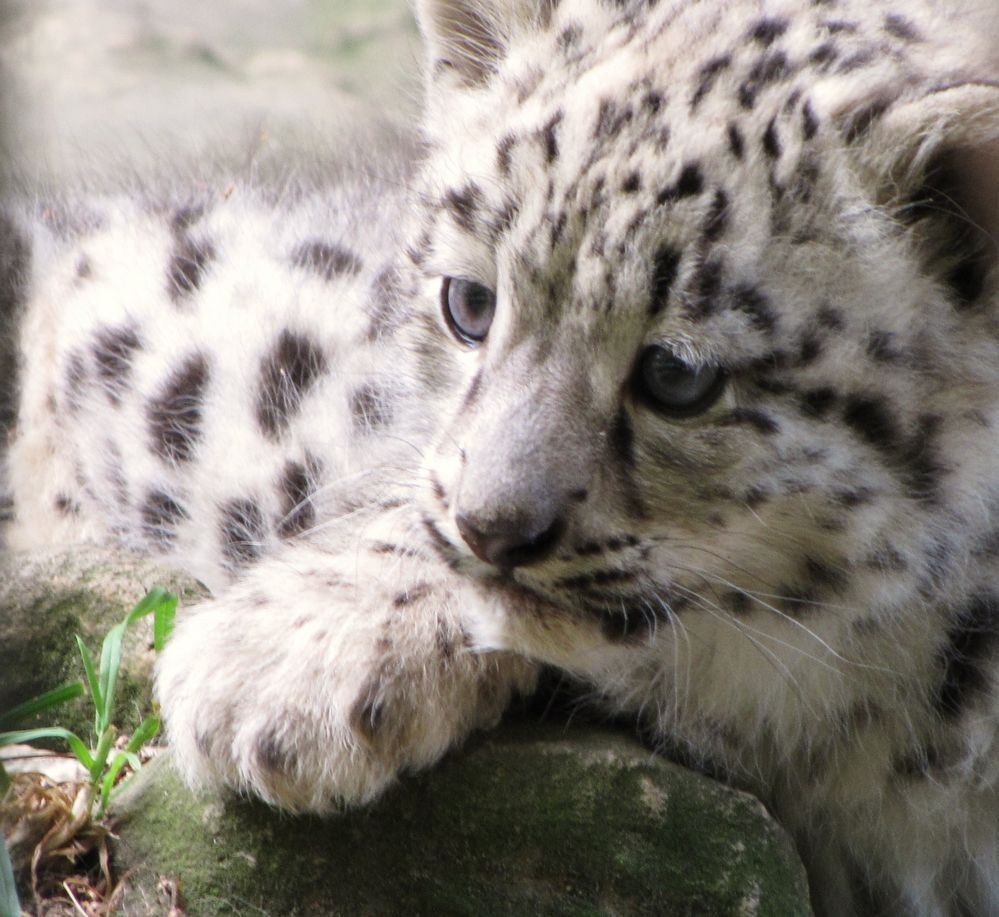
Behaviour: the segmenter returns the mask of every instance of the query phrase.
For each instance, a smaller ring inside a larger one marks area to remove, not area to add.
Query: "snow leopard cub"
[[[403,770],[429,764],[474,728],[489,725],[546,662],[579,676],[689,757],[761,796],[794,834],[810,871],[816,909],[824,914],[999,914],[997,692],[999,553],[999,75],[988,3],[962,17],[936,3],[881,0],[419,0],[429,59],[424,158],[412,178],[280,197],[240,186],[170,204],[109,199],[78,208],[9,208],[2,226],[3,309],[20,317],[18,411],[7,462],[15,502],[14,546],[96,538],[162,554],[208,581],[218,596],[183,620],[157,674],[169,732],[191,784],[224,783],[297,811],[370,800]]]

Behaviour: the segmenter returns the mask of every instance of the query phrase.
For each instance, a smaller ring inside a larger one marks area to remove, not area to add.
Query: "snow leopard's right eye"
[[[448,326],[454,335],[463,343],[474,346],[482,342],[488,334],[495,313],[496,297],[494,292],[480,283],[464,279],[445,277],[442,284],[441,297],[443,311]]]

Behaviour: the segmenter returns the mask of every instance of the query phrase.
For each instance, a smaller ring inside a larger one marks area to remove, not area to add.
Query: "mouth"
[[[434,552],[454,570],[466,576],[486,592],[501,599],[509,610],[536,617],[550,614],[595,623],[609,642],[649,640],[661,625],[669,623],[677,608],[659,601],[653,602],[639,589],[628,589],[627,585],[636,585],[637,576],[633,570],[607,570],[554,579],[549,583],[542,582],[522,568],[493,566],[463,552],[447,537],[430,517],[422,516],[422,523]]]

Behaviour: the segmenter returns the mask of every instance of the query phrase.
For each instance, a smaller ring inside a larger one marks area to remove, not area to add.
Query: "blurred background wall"
[[[0,160],[23,182],[56,187],[98,182],[98,176],[113,176],[122,166],[167,168],[170,159],[194,161],[203,156],[257,156],[285,148],[307,148],[319,138],[328,143],[343,142],[375,120],[410,120],[418,104],[420,50],[415,26],[406,0],[0,0]]]

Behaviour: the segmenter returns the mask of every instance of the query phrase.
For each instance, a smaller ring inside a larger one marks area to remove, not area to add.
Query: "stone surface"
[[[78,633],[96,660],[99,656],[101,643],[106,633],[155,585],[179,595],[183,604],[192,602],[203,592],[194,581],[162,568],[152,562],[117,551],[95,548],[0,554],[0,712],[67,681],[85,679],[75,637]],[[117,693],[116,724],[125,729],[133,727],[151,710],[149,677],[153,660],[151,619],[146,618],[127,631]],[[88,742],[92,734],[93,710],[87,697],[48,712],[22,726],[60,725],[72,729]]]
[[[131,917],[164,912],[156,887],[159,876],[180,880],[186,906],[192,915],[351,915],[617,915],[709,915],[713,917],[809,914],[804,874],[790,842],[757,801],[652,755],[633,740],[609,731],[509,724],[476,742],[429,773],[407,777],[374,806],[327,819],[281,816],[258,802],[195,798],[182,786],[167,756],[146,767],[116,802],[117,869],[132,876],[123,912]]]

